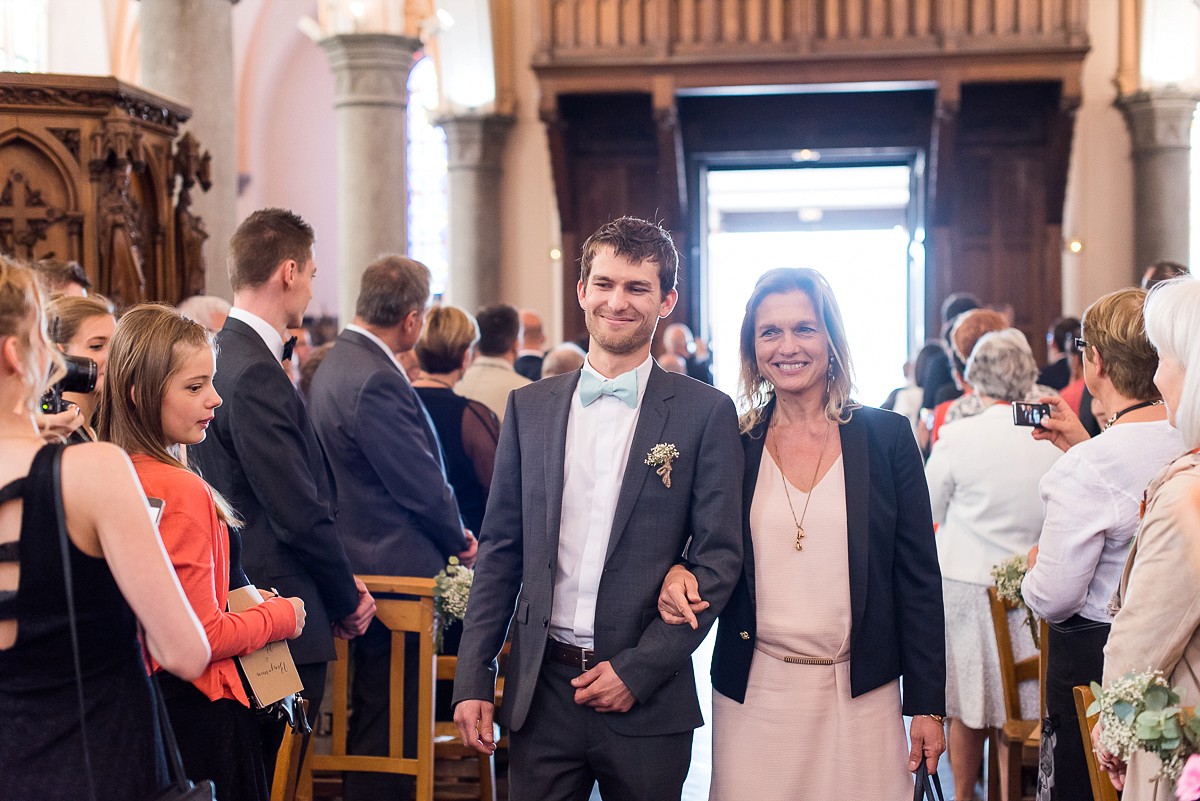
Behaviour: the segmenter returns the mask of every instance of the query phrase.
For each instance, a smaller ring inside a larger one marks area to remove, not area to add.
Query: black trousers
[[[603,719],[605,714],[575,703],[571,680],[580,674],[579,670],[547,661],[542,667],[529,714],[520,731],[509,732],[509,801],[586,801],[598,782],[601,796],[608,801],[664,801],[679,800],[690,764],[693,735],[691,730],[667,735],[631,737],[615,733]]]
[[[262,757],[259,726],[255,712],[236,701],[227,699],[212,701],[192,685],[166,673],[160,673],[159,677],[166,705],[188,778],[195,781],[208,779],[214,781],[217,797],[222,801],[269,801],[269,790]]]
[[[1054,801],[1093,801],[1082,736],[1078,725],[1072,687],[1101,681],[1103,673],[1103,650],[1111,629],[1111,624],[1094,621],[1076,615],[1063,622],[1049,625],[1048,645],[1049,651],[1046,678],[1046,702],[1050,728],[1054,735],[1053,760],[1054,782],[1050,795]]]

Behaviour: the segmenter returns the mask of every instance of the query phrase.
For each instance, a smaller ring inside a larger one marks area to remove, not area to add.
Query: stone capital
[[[1186,150],[1190,148],[1190,131],[1199,96],[1172,88],[1138,92],[1118,98],[1116,104],[1123,113],[1130,131],[1134,153],[1177,149]]]
[[[423,47],[417,38],[382,33],[353,33],[333,35],[318,42],[328,55],[335,78],[335,107],[360,106],[385,106],[406,107],[408,99],[407,82],[415,54]]]
[[[433,121],[446,132],[448,151],[448,168],[452,170],[459,169],[499,169],[500,159],[507,136],[515,121],[513,117],[504,115],[467,113],[440,117]]]

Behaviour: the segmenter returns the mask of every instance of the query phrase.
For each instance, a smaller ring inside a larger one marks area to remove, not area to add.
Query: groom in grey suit
[[[626,217],[603,226],[584,245],[577,293],[593,344],[583,370],[540,381],[510,394],[479,548],[477,567],[460,649],[454,693],[455,719],[465,744],[487,754],[494,750],[493,701],[498,655],[511,625],[512,648],[499,720],[510,729],[510,797],[515,801],[586,799],[597,781],[606,799],[678,800],[689,765],[693,730],[702,724],[690,658],[736,583],[741,565],[741,449],[734,406],[728,396],[698,382],[659,369],[649,354],[657,320],[670,314],[676,302],[677,253],[668,233],[653,223]],[[696,629],[663,624],[656,607],[661,580],[672,565],[684,560],[715,589]]]

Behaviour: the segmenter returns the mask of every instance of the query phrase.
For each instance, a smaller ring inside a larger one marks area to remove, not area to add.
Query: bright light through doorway
[[[841,308],[856,373],[856,399],[868,405],[880,405],[891,390],[905,383],[902,370],[914,334],[910,334],[911,321],[920,318],[910,304],[910,233],[901,223],[909,200],[907,167],[851,167],[814,170],[766,170],[709,172],[709,227],[706,289],[716,386],[736,397],[739,368],[738,344],[745,303],[760,275],[776,267],[811,267],[821,272],[830,283]],[[765,221],[764,228],[786,228],[787,211],[803,230],[722,230],[722,221],[741,220],[741,228],[755,228],[757,219]],[[789,188],[780,186],[780,175],[793,185]],[[816,178],[800,185],[806,174]]]

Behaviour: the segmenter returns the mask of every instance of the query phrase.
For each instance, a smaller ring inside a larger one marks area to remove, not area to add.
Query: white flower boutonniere
[[[680,455],[675,445],[670,443],[661,443],[654,446],[646,456],[645,464],[658,468],[656,472],[661,478],[664,486],[669,489],[671,485],[671,479],[672,463],[674,459],[679,458]]]

